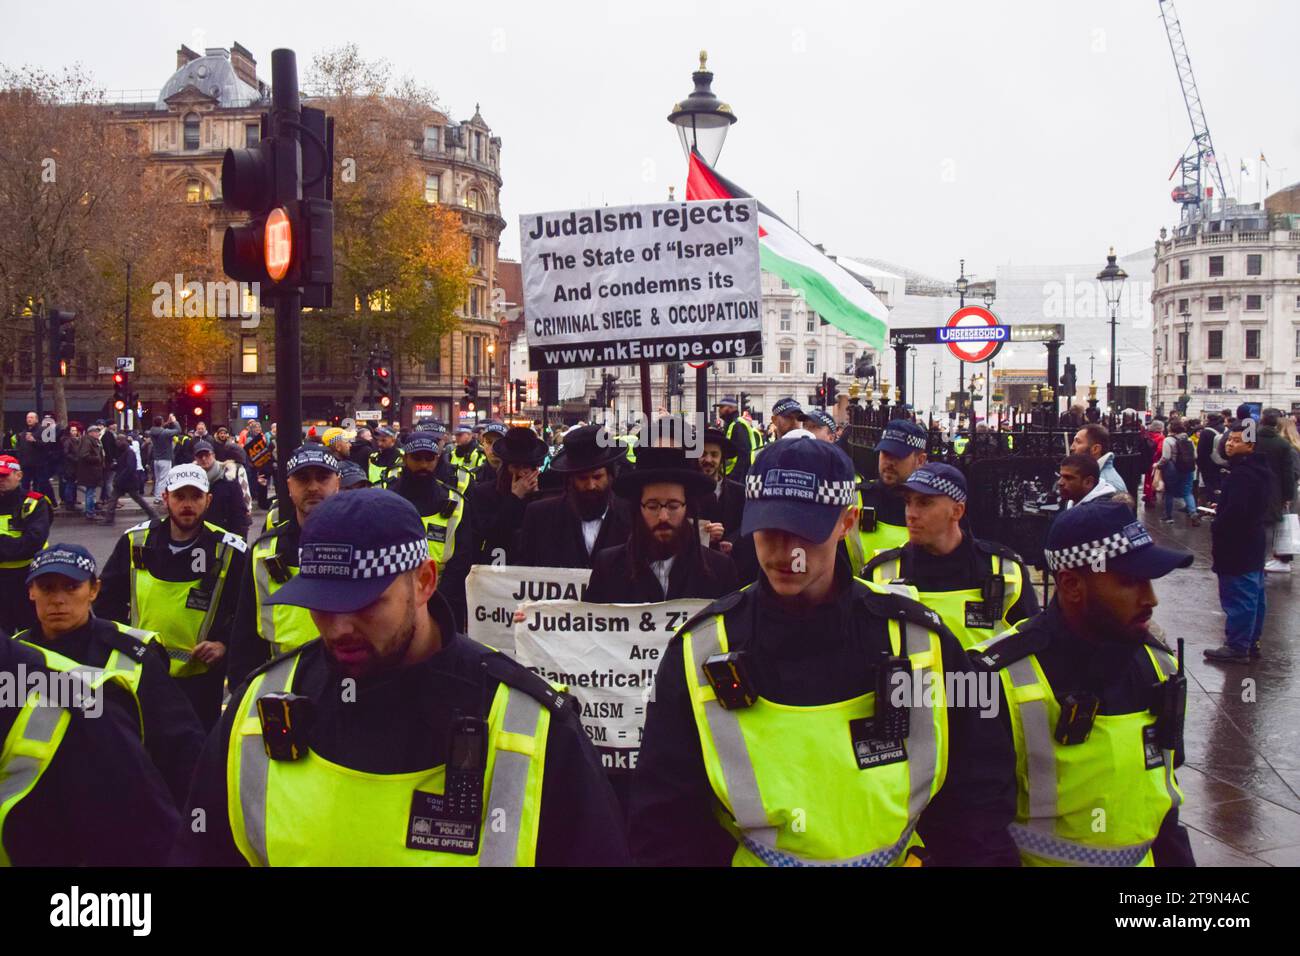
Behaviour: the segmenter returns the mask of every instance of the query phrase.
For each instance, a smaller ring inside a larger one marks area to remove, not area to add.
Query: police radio
[[[1075,745],[1084,743],[1090,735],[1100,704],[1099,697],[1090,693],[1068,694],[1060,703],[1061,711],[1054,734],[1055,740],[1061,745]]]
[[[1177,642],[1177,671],[1153,688],[1154,701],[1151,709],[1156,715],[1155,730],[1156,740],[1161,750],[1179,752],[1183,750],[1184,723],[1187,694],[1187,682],[1184,670],[1184,639],[1179,638]]]
[[[311,698],[290,693],[269,693],[258,698],[257,707],[265,750],[270,759],[290,761],[300,759],[308,751],[308,735],[314,714]]]
[[[452,820],[479,822],[482,811],[482,797],[486,768],[488,725],[482,718],[458,716],[452,723],[446,768],[444,795],[446,816]]]
[[[910,709],[906,702],[898,703],[895,699],[895,689],[901,686],[906,687],[908,697],[912,692],[912,666],[909,657],[893,655],[883,650],[876,671],[875,710],[873,735],[876,740],[901,741],[908,736],[910,728]]]
[[[876,530],[877,520],[877,509],[874,507],[863,506],[860,510],[858,523],[860,531],[864,533],[872,533]]]

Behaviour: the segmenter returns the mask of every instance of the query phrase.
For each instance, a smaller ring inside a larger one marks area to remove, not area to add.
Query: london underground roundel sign
[[[1010,328],[999,324],[996,316],[983,306],[965,306],[954,312],[943,326],[938,329],[939,343],[946,344],[952,354],[961,361],[976,363],[985,362],[994,357],[1010,336]]]

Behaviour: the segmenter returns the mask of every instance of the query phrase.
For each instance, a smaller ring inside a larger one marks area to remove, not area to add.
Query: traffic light
[[[125,411],[130,401],[129,380],[127,372],[119,370],[113,374],[114,389],[113,402],[113,408],[119,413]]]
[[[53,309],[48,312],[48,344],[50,376],[55,377],[66,377],[68,364],[75,358],[75,312]]]
[[[332,301],[333,247],[332,173],[333,165],[333,121],[320,110],[304,106],[295,126],[302,135],[302,145],[277,131],[279,121],[273,113],[261,115],[261,140],[252,147],[226,150],[222,164],[222,201],[230,208],[251,214],[249,222],[228,226],[222,240],[223,271],[234,280],[260,283],[263,302],[279,292],[302,291],[305,307],[328,307]]]
[[[376,394],[381,409],[389,409],[392,404],[392,390],[393,384],[390,366],[384,363],[382,358],[374,367],[374,377]]]
[[[475,411],[478,398],[478,385],[476,377],[464,377],[463,384],[462,406],[469,411]]]
[[[812,397],[814,406],[825,407],[826,388],[824,384],[818,384]]]
[[[836,379],[832,378],[826,378],[825,383],[823,407],[827,407],[835,403],[838,395],[838,383]]]
[[[681,363],[669,363],[667,369],[667,394],[672,395],[680,396],[684,394],[684,365]]]
[[[748,410],[748,400],[749,396],[747,392],[741,391],[738,396],[739,406],[739,412],[743,413],[744,411]]]

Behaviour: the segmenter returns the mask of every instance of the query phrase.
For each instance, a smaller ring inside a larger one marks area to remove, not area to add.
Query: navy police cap
[[[1180,547],[1168,547],[1156,543],[1147,529],[1123,501],[1097,500],[1076,506],[1058,516],[1048,531],[1045,553],[1048,568],[1054,572],[1073,569],[1090,570],[1099,573],[1114,572],[1142,579],[1159,578],[1176,569],[1191,566],[1193,553]]]
[[[97,576],[97,566],[95,560],[89,551],[80,545],[61,543],[48,547],[37,553],[31,562],[26,582],[30,584],[35,579],[46,574],[59,574],[78,582],[88,580]]]
[[[917,423],[903,419],[897,419],[888,424],[876,446],[876,450],[885,452],[895,457],[901,458],[917,452],[923,452],[927,449],[928,437],[926,431]]]
[[[852,462],[844,452],[832,443],[801,437],[785,437],[766,447],[746,476],[746,496],[741,533],[748,534],[758,530],[781,530],[815,542],[825,541],[831,534],[844,508],[855,503],[856,480]]]
[[[941,463],[930,463],[916,469],[902,485],[904,489],[927,495],[946,495],[956,502],[963,503],[969,498],[965,477],[958,469],[950,465]]]

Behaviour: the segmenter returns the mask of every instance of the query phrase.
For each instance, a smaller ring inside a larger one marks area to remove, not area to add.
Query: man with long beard
[[[612,495],[615,465],[624,459],[624,450],[602,426],[590,425],[571,430],[565,437],[561,449],[550,463],[549,470],[565,478],[565,493],[560,496],[536,500],[529,504],[524,514],[517,560],[511,562],[525,566],[583,568],[592,566],[592,558],[598,551],[626,541],[631,529],[631,514],[626,502]]]
[[[615,492],[630,502],[641,518],[634,517],[629,541],[598,551],[593,560],[591,577],[584,599],[590,603],[651,603],[682,598],[718,598],[737,588],[736,573],[730,558],[701,545],[697,525],[702,501],[712,494],[712,479],[689,467],[684,449],[667,447],[641,448],[635,469],[620,476],[615,483]]]
[[[726,477],[723,472],[725,461],[736,454],[735,447],[721,430],[710,428],[705,431],[703,444],[698,461],[699,470],[712,481],[711,493],[704,498],[701,505],[701,516],[708,524],[711,545],[716,544],[723,553],[730,553],[733,545],[739,535],[744,505],[744,486],[739,482]]]
[[[438,566],[427,550],[426,523],[410,503],[385,490],[365,489],[331,496],[312,512],[301,533],[300,572],[270,599],[307,608],[321,637],[266,665],[232,695],[231,704],[201,755],[185,820],[205,809],[208,826],[182,828],[174,861],[190,865],[471,866],[618,866],[629,862],[618,810],[572,698],[493,649],[469,640],[457,627],[437,586]]]

